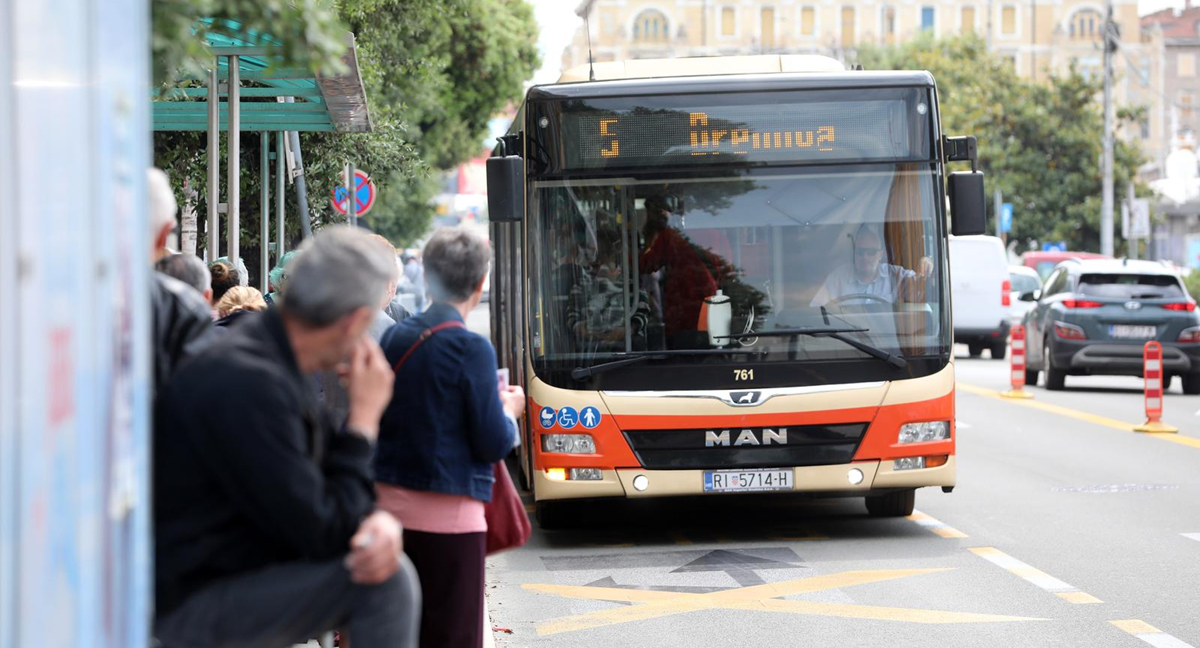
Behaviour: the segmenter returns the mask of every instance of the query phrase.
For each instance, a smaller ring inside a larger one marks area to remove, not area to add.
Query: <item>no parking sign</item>
[[[376,186],[365,171],[355,170],[355,212],[356,216],[364,215],[372,208],[376,197]],[[331,203],[336,212],[342,214],[348,214],[347,188],[342,184],[338,184],[331,192]]]

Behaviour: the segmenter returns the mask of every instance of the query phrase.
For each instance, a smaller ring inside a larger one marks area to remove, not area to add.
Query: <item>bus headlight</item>
[[[949,421],[934,421],[932,422],[911,423],[903,425],[900,429],[898,437],[898,443],[903,444],[945,440],[949,438]]]
[[[542,438],[542,451],[547,452],[577,454],[596,454],[596,448],[593,438],[586,434],[543,434]]]

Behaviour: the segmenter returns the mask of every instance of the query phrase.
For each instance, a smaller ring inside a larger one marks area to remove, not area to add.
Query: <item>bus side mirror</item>
[[[518,156],[489,157],[486,162],[489,220],[493,222],[517,222],[521,220],[525,209],[524,192],[524,159]]]
[[[952,172],[949,176],[949,192],[952,234],[956,236],[986,234],[986,214],[983,172]]]

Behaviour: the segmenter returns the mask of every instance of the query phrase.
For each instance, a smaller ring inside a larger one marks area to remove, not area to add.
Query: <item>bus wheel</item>
[[[911,515],[914,509],[915,501],[915,489],[909,489],[876,496],[865,497],[867,512],[873,517],[901,517]]]
[[[562,529],[571,526],[574,522],[574,518],[569,507],[560,502],[550,501],[540,501],[536,503],[535,517],[540,528],[546,530]]]

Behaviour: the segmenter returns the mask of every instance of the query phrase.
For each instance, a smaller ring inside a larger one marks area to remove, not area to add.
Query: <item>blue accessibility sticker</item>
[[[590,406],[581,410],[580,415],[580,421],[583,426],[588,429],[594,429],[600,424],[602,416],[597,407]]]
[[[546,406],[542,408],[539,413],[539,418],[541,426],[546,430],[554,426],[557,414],[554,408]]]
[[[558,425],[564,429],[573,429],[579,422],[579,418],[575,409],[571,407],[564,407],[559,409],[558,414]]]

